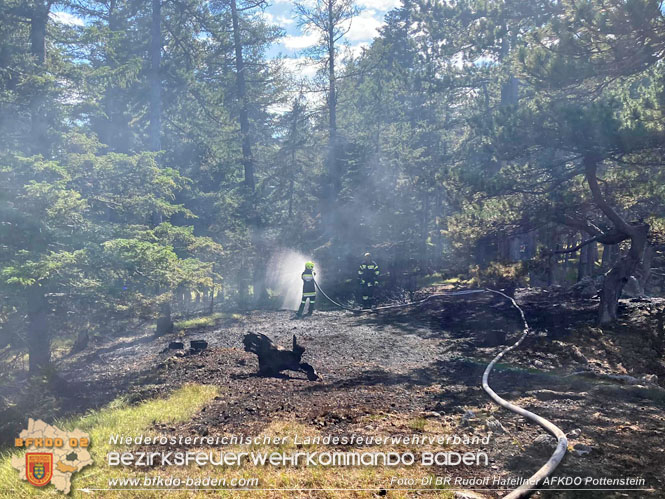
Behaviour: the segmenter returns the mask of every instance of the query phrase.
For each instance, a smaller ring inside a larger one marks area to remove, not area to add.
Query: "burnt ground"
[[[506,431],[494,434],[486,449],[491,461],[489,469],[475,467],[433,470],[439,475],[484,476],[490,474],[528,477],[547,460],[555,445],[542,429],[493,404],[480,386],[486,363],[506,344],[513,342],[522,330],[517,311],[506,302],[490,294],[430,300],[425,306],[375,314],[356,315],[342,311],[317,311],[312,317],[293,321],[291,312],[253,312],[213,327],[187,332],[183,340],[206,339],[210,347],[198,356],[163,350],[176,336],[154,339],[148,334],[105,342],[60,360],[56,386],[60,406],[77,413],[103,404],[122,394],[136,401],[169,391],[187,381],[220,386],[220,395],[185,425],[158,428],[164,433],[215,435],[232,433],[259,434],[274,421],[291,420],[318,428],[322,434],[407,435],[420,431],[414,421],[437,421],[451,433],[487,435],[486,419],[493,415]],[[665,304],[659,301],[622,303],[622,321],[611,328],[595,328],[595,301],[571,301],[547,293],[523,292],[517,296],[533,330],[519,350],[506,356],[490,377],[490,384],[499,395],[554,422],[568,434],[570,451],[555,473],[560,476],[643,477],[652,491],[537,492],[537,497],[665,497],[665,411],[665,361],[655,352],[653,311]],[[315,366],[323,380],[309,383],[304,373],[288,372],[284,378],[258,378],[256,356],[243,351],[242,338],[248,332],[264,333],[281,346],[290,347],[293,334],[306,349],[303,360]],[[573,446],[582,445],[591,452],[577,456]],[[632,378],[614,379],[604,375],[627,375]],[[638,380],[652,374],[659,379]]]

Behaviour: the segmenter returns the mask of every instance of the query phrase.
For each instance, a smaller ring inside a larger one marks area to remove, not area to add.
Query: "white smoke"
[[[312,260],[300,252],[287,248],[283,248],[274,252],[269,259],[266,275],[266,283],[267,287],[273,296],[277,296],[281,301],[281,308],[289,310],[297,310],[300,304],[303,284],[301,275],[305,268],[305,263]],[[318,283],[320,279],[320,272],[315,263],[316,279]]]

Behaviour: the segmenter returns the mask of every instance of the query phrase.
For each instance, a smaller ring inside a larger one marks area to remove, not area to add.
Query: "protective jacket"
[[[315,272],[311,269],[306,269],[301,275],[303,282],[303,297],[308,297],[315,296],[316,292],[314,280]]]
[[[375,290],[378,285],[378,279],[380,272],[377,264],[373,261],[369,262],[363,261],[358,270],[358,275],[361,291],[362,305],[364,309],[368,309],[372,307],[374,299],[374,294]]]
[[[378,285],[378,278],[380,274],[379,268],[377,264],[373,261],[369,263],[365,262],[361,263],[361,264],[358,270],[358,276],[361,286],[365,286],[370,287]]]

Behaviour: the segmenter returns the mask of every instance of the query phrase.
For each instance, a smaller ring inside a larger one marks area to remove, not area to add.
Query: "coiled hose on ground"
[[[499,396],[489,385],[489,375],[496,364],[504,355],[518,347],[528,335],[530,329],[523,310],[513,298],[500,291],[489,289],[465,290],[434,294],[418,301],[401,304],[378,307],[371,310],[353,309],[342,305],[331,299],[315,280],[316,288],[332,303],[338,307],[355,313],[366,312],[374,312],[391,309],[420,305],[434,298],[482,293],[493,293],[506,299],[519,311],[524,327],[521,335],[515,343],[507,347],[497,354],[487,366],[482,376],[482,386],[486,393],[499,405],[534,422],[542,427],[557,438],[557,446],[549,460],[526,481],[522,485],[504,497],[506,499],[515,499],[529,496],[540,483],[544,479],[554,471],[565,455],[568,443],[565,433],[550,421],[517,405],[511,403]]]

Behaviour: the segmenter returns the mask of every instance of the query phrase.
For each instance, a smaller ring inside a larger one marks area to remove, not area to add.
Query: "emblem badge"
[[[53,474],[53,453],[25,453],[26,463],[26,478],[33,486],[43,486],[49,483]]]

